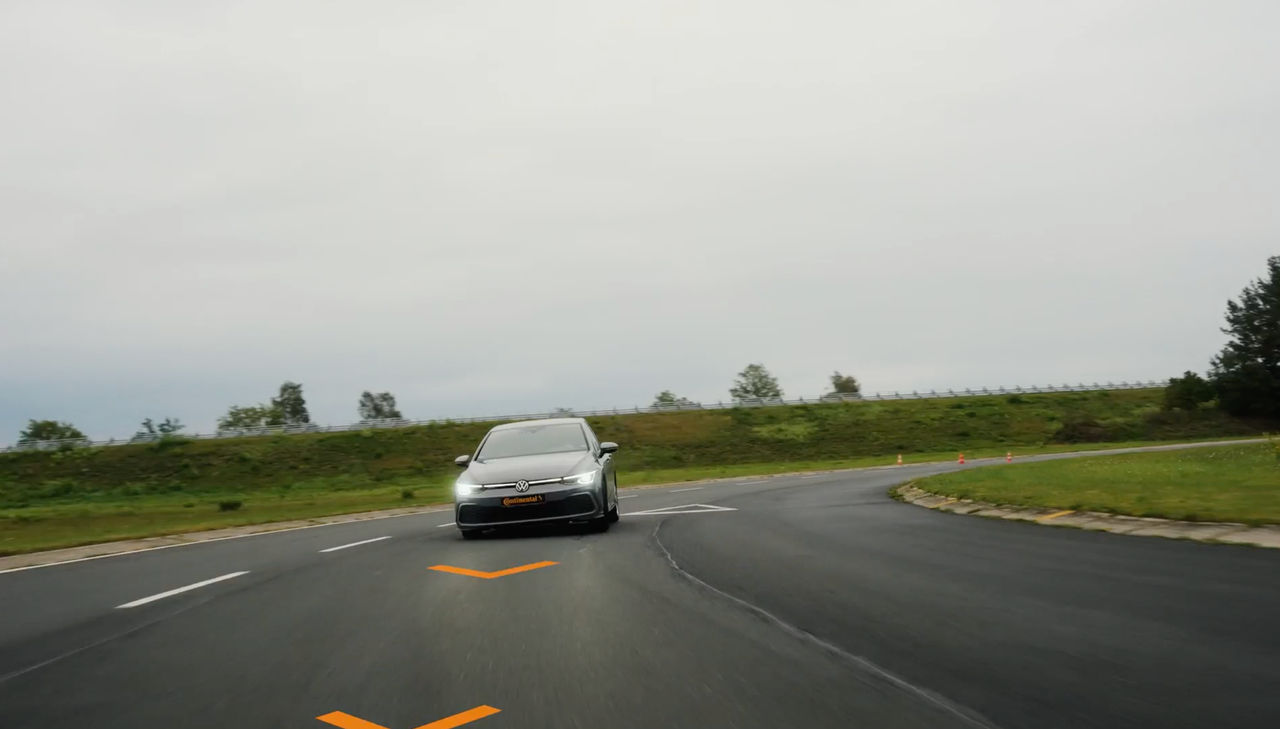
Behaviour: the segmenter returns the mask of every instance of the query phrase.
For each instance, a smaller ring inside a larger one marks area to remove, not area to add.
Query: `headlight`
[[[455,483],[455,494],[458,496],[464,496],[469,495],[477,489],[478,485],[459,481]]]
[[[562,482],[566,484],[587,485],[593,484],[598,471],[594,470],[585,473],[563,477]]]

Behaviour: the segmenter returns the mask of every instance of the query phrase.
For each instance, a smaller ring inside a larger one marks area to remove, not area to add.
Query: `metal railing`
[[[177,434],[166,436],[155,434],[139,434],[129,438],[102,440],[76,439],[30,442],[0,448],[0,453],[87,447],[104,447],[157,442],[167,437],[181,439],[212,439],[310,433],[342,432],[439,424],[512,421],[571,416],[590,417],[697,410],[718,410],[742,407],[762,407],[849,402],[909,400],[1071,392],[1144,389],[1165,387],[1164,381],[1135,382],[1051,385],[1007,388],[977,388],[881,393],[868,395],[840,394],[833,393],[816,398],[787,400],[778,398],[723,401],[712,403],[684,402],[645,407],[615,408],[600,410],[576,410],[562,409],[532,413],[421,420],[395,419],[363,421],[346,425],[324,426],[309,423],[226,430],[205,434]]]

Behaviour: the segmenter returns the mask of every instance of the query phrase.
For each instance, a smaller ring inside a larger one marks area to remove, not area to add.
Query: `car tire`
[[[602,533],[608,530],[609,526],[615,521],[610,511],[606,510],[604,514],[597,518],[591,521],[591,531]],[[607,483],[602,484],[600,496],[602,505],[607,505],[608,501],[608,490]],[[616,514],[616,508],[611,512]]]
[[[475,529],[465,529],[460,531],[464,540],[474,540],[479,538],[482,534],[481,530]]]
[[[617,523],[620,517],[619,512],[619,504],[615,499],[615,504],[609,512],[608,514],[608,518],[611,523]],[[613,477],[613,488],[616,495],[618,487],[616,471]]]

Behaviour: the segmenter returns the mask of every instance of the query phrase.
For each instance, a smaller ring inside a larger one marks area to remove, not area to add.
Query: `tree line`
[[[782,399],[785,395],[776,377],[762,363],[751,363],[739,372],[729,390],[730,398],[735,401],[758,399]],[[854,376],[835,371],[829,378],[830,390],[824,397],[832,395],[859,395],[862,387]],[[655,396],[651,407],[668,407],[695,404],[691,400],[677,395],[669,390],[664,390]]]
[[[218,422],[219,432],[235,431],[274,426],[286,426],[309,425],[311,421],[300,383],[287,381],[279,387],[278,395],[265,404],[241,406],[232,406]],[[392,420],[402,420],[403,416],[397,407],[396,398],[389,392],[375,393],[364,390],[357,401],[357,412],[361,422]]]
[[[1170,378],[1164,392],[1164,407],[1169,410],[1221,409],[1234,416],[1280,420],[1280,255],[1268,258],[1265,275],[1245,287],[1237,300],[1228,300],[1223,331],[1230,339],[1212,360],[1205,376],[1189,370],[1181,376]],[[283,425],[305,425],[311,422],[300,383],[285,381],[270,402],[232,407],[218,421],[218,431],[225,432]],[[751,363],[738,373],[728,392],[733,400],[781,399],[784,393],[776,377],[762,363]],[[69,422],[32,419],[19,435],[18,444],[46,441],[82,441],[88,438]],[[358,399],[357,412],[362,422],[403,419],[394,397],[390,392],[373,393],[365,390]],[[133,438],[143,440],[176,436],[185,426],[173,417],[159,422],[147,417]],[[861,391],[857,378],[837,371],[830,376],[830,394],[858,395]],[[689,405],[693,402],[666,389],[654,396],[653,407]]]
[[[301,383],[286,381],[279,388],[277,395],[265,403],[246,405],[232,405],[217,422],[218,432],[233,432],[275,426],[294,426],[311,424]],[[27,444],[45,441],[87,441],[85,434],[70,423],[53,420],[33,420],[19,433],[18,444]],[[389,392],[374,393],[364,390],[357,401],[357,412],[361,422],[403,420],[394,396]],[[141,442],[178,437],[185,426],[178,418],[166,417],[161,422],[149,417],[143,420],[131,440]]]
[[[312,424],[301,383],[286,381],[280,385],[277,394],[264,403],[231,406],[217,422],[218,433],[252,430],[276,426],[304,426]],[[762,363],[751,363],[739,372],[729,392],[733,400],[764,399],[781,399],[784,393],[776,378]],[[70,423],[52,420],[33,420],[19,433],[18,444],[27,444],[45,441],[87,441],[85,434]],[[393,393],[363,391],[357,402],[357,412],[360,422],[404,420]],[[143,421],[131,440],[141,442],[178,437],[185,426],[179,419],[167,417],[160,421],[147,417]],[[855,377],[835,371],[830,377],[830,394],[860,394],[860,385]],[[655,395],[653,407],[667,407],[693,404],[690,400],[666,390]],[[557,414],[572,414],[572,409],[558,407]]]

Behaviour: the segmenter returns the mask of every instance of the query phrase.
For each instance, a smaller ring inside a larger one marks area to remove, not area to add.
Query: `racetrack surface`
[[[500,710],[464,726],[491,729],[523,727],[1274,727],[1280,718],[1280,551],[1107,534],[940,513],[890,500],[886,489],[907,479],[961,467],[936,464],[623,491],[623,519],[604,535],[573,529],[535,530],[464,542],[442,512],[282,532],[0,574],[0,728],[201,728],[364,727],[412,729],[482,705]],[[430,568],[441,565],[488,572],[547,561],[557,563],[489,579]],[[644,511],[698,504],[732,509],[662,515]]]

